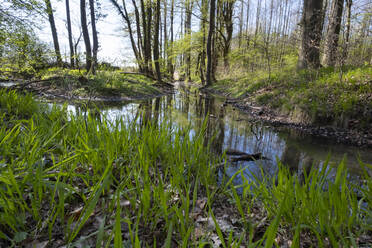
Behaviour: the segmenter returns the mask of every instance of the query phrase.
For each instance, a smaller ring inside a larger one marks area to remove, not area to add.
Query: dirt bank
[[[309,120],[305,118],[298,118],[298,114],[290,113],[284,114],[267,106],[261,105],[255,102],[250,101],[250,97],[242,98],[230,98],[227,94],[208,88],[202,90],[209,93],[216,94],[227,98],[224,104],[230,104],[236,108],[241,110],[251,115],[252,119],[257,119],[278,127],[284,126],[296,129],[305,132],[309,134],[334,140],[335,142],[340,143],[362,147],[372,147],[372,127],[360,129],[357,124],[359,120],[355,119],[348,120],[348,128],[339,127],[332,125],[319,125],[309,122]]]

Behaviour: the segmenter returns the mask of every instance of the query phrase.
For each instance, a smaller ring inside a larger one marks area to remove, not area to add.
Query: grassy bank
[[[354,127],[368,130],[372,128],[372,66],[359,67],[327,68],[323,68],[316,71],[302,70],[304,71],[296,71],[295,59],[287,59],[285,67],[273,70],[269,75],[266,69],[262,71],[258,70],[253,72],[240,72],[234,71],[222,77],[212,88],[235,98],[241,99],[243,103],[253,103],[257,105],[268,107],[278,113],[286,115],[295,122],[310,123],[325,125],[333,124],[340,127]]]
[[[77,70],[58,68],[50,68],[48,69],[44,69],[34,73],[31,80],[35,83],[29,85],[28,89],[38,92],[42,92],[56,97],[77,98],[97,98],[109,100],[128,99],[137,99],[151,97],[159,95],[163,93],[163,89],[152,79],[140,74],[124,74],[116,70],[98,70],[96,75],[86,75],[85,70]]]
[[[347,169],[343,163],[339,166],[336,178],[332,183],[326,180],[328,172],[326,164],[323,168],[313,168],[301,183],[297,177],[290,174],[285,166],[280,165],[277,178],[268,178],[259,184],[246,179],[242,185],[232,185],[233,178],[222,178],[219,184],[216,179],[219,170],[225,170],[217,165],[223,160],[211,154],[204,142],[203,131],[191,137],[186,130],[180,130],[165,123],[159,126],[149,123],[143,126],[121,120],[111,123],[104,120],[100,121],[88,115],[68,116],[65,109],[55,107],[51,109],[34,101],[31,95],[21,96],[14,92],[0,91],[0,246],[22,246],[28,244],[47,244],[51,247],[66,245],[73,247],[84,245],[91,247],[199,247],[220,245],[224,247],[271,247],[275,245],[331,247],[367,246],[371,243],[372,203],[372,179],[366,170],[372,166],[364,163],[362,179],[358,185],[347,182]]]

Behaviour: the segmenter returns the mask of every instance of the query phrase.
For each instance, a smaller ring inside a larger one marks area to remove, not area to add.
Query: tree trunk
[[[226,34],[224,38],[224,42],[223,55],[225,71],[229,69],[229,62],[228,58],[230,51],[231,44],[233,31],[233,18],[232,20],[235,1],[236,0],[224,0],[222,4],[222,15],[226,32]]]
[[[256,47],[257,43],[257,37],[259,32],[260,24],[260,17],[261,5],[261,1],[259,1],[257,2],[256,19],[256,24],[254,36],[254,48]]]
[[[206,85],[209,86],[213,83],[212,80],[214,79],[212,64],[212,60],[213,56],[212,51],[212,41],[213,43],[212,37],[214,32],[215,26],[215,16],[216,4],[216,0],[210,0],[210,10],[209,27],[207,43],[207,62],[206,81]]]
[[[92,54],[90,41],[88,29],[87,25],[86,14],[86,0],[80,0],[80,4],[81,24],[82,28],[84,43],[85,43],[86,53],[86,69],[88,73],[91,68],[92,58]]]
[[[75,63],[74,48],[72,38],[72,31],[71,22],[70,13],[69,0],[67,0],[65,1],[66,5],[66,12],[68,35],[69,44],[70,52],[70,67],[73,68],[75,67]]]
[[[164,36],[164,43],[163,56],[164,60],[166,60],[168,56],[167,57],[168,53],[168,42],[167,31],[168,33],[167,28],[167,1],[165,0],[164,3],[164,33],[163,32]]]
[[[91,21],[92,32],[93,40],[93,56],[92,61],[91,70],[94,76],[96,73],[97,60],[98,46],[98,39],[96,27],[95,12],[94,4],[94,0],[89,0],[90,9]]]
[[[56,28],[55,23],[52,6],[50,0],[45,0],[46,8],[51,29],[53,40],[55,51],[57,62],[58,66],[62,66],[62,61],[59,44],[58,39],[57,31]]]
[[[201,5],[201,11],[202,17],[201,21],[202,41],[202,50],[200,55],[199,72],[201,81],[204,86],[205,83],[205,65],[206,53],[205,49],[206,43],[206,26],[208,14],[208,1],[206,0],[202,0]]]
[[[168,54],[168,70],[170,74],[172,79],[173,79],[174,73],[174,68],[172,56],[173,56],[173,51],[174,33],[174,0],[171,1],[171,5],[170,22],[170,37],[170,53],[169,51],[170,57]]]
[[[328,30],[325,47],[323,62],[326,66],[334,66],[336,62],[337,56],[337,52],[339,37],[343,8],[344,0],[333,0],[331,12],[328,26]]]
[[[346,12],[347,10],[346,25],[345,42],[344,46],[343,53],[342,57],[343,61],[346,61],[348,54],[349,43],[350,35],[351,17],[351,12],[352,0],[346,0]]]
[[[310,68],[315,69],[320,67],[319,52],[319,47],[321,39],[322,33],[323,22],[322,21],[323,4],[323,0],[304,0],[303,14],[301,23],[302,29],[302,39],[301,46],[298,63],[298,69],[303,69]]]
[[[146,26],[147,37],[146,44],[147,50],[146,54],[147,58],[147,68],[148,66],[147,73],[149,75],[153,75],[152,70],[153,72],[152,68],[151,53],[152,53],[151,48],[151,35],[152,17],[152,0],[151,0],[147,2],[146,12],[147,16],[147,28]]]
[[[185,57],[186,69],[186,77],[190,82],[191,80],[191,21],[193,4],[193,0],[187,0],[185,4],[186,5],[185,12],[185,34],[187,37],[187,48],[184,57]]]
[[[245,1],[241,0],[241,7],[239,19],[239,25],[238,42],[238,48],[240,49],[242,44],[242,40],[243,24],[244,8],[244,2]]]
[[[133,52],[135,56],[137,64],[138,64],[140,72],[144,72],[143,65],[143,63],[141,53],[141,43],[138,44],[138,49],[133,35],[133,33],[131,25],[131,21],[128,14],[125,1],[123,1],[123,5],[124,13],[120,6],[117,2],[116,0],[110,0],[111,2],[117,10],[122,18],[126,22],[130,39]],[[137,17],[138,11],[134,1],[133,0],[135,9],[136,16],[137,28],[139,31],[139,20],[137,20]],[[137,32],[138,36],[138,42],[142,41],[141,40],[140,31]]]
[[[161,82],[161,75],[159,59],[159,35],[160,17],[160,0],[157,0],[156,5],[155,19],[154,36],[154,45],[153,52],[155,67],[156,73],[156,77],[158,82]]]
[[[247,8],[246,21],[245,30],[246,28],[245,32],[246,46],[245,48],[247,49],[249,47],[250,43],[250,38],[249,31],[250,21],[249,23],[250,17],[249,19],[250,15],[250,0],[248,0],[247,3]]]
[[[143,60],[142,59],[144,56],[143,42],[142,40],[141,29],[140,25],[141,25],[139,12],[135,0],[132,0],[133,5],[135,13],[136,26],[137,30],[137,51],[138,55],[136,57],[140,72],[144,72]],[[126,14],[127,12],[125,4],[125,0],[123,0],[123,4]],[[130,31],[132,34],[132,31],[130,27]],[[133,44],[134,42],[134,38],[132,38],[133,40]]]

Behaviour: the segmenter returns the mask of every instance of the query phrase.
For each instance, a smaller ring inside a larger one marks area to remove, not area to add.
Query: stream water
[[[249,115],[229,105],[224,104],[225,99],[214,95],[202,93],[193,87],[178,83],[173,94],[143,101],[104,103],[95,103],[101,113],[105,115],[107,119],[113,121],[118,118],[124,118],[129,121],[136,120],[140,122],[151,120],[161,122],[166,119],[174,125],[191,127],[191,136],[200,130],[206,117],[208,117],[205,139],[206,142],[211,141],[211,148],[213,152],[219,155],[229,148],[250,154],[261,153],[266,159],[262,160],[233,162],[226,171],[229,176],[242,169],[244,176],[251,179],[262,177],[262,172],[266,175],[275,175],[278,168],[278,160],[287,166],[291,171],[300,175],[314,166],[321,168],[327,159],[330,165],[330,178],[334,175],[339,164],[343,158],[347,159],[346,164],[349,170],[350,179],[357,179],[360,168],[359,160],[371,164],[372,160],[372,154],[371,150],[335,143],[330,140],[309,135],[294,129],[281,127],[274,127],[256,120]],[[77,105],[68,105],[68,109],[73,114],[83,109]],[[238,176],[236,184],[242,179]]]
[[[208,117],[205,139],[212,142],[211,148],[213,152],[219,155],[228,149],[235,150],[251,154],[260,153],[268,159],[263,160],[234,162],[226,169],[229,177],[242,168],[244,176],[251,179],[262,177],[262,172],[266,175],[276,175],[279,160],[288,167],[291,171],[300,175],[306,170],[308,171],[312,166],[322,167],[325,161],[329,159],[330,169],[330,178],[335,175],[337,167],[343,158],[347,159],[346,164],[350,172],[350,179],[357,179],[360,167],[359,160],[371,164],[372,160],[372,154],[371,150],[346,145],[338,144],[326,139],[312,136],[290,128],[274,127],[253,119],[250,115],[223,103],[225,99],[214,95],[202,93],[193,87],[178,83],[174,94],[160,97],[145,101],[112,103],[105,103],[97,104],[100,110],[109,120],[113,121],[117,118],[125,118],[129,121],[135,120],[142,122],[150,120],[160,122],[166,119],[174,125],[191,127],[191,136],[200,130],[206,117]],[[67,109],[75,113],[79,107],[70,104]],[[236,184],[241,180],[240,176],[236,180]]]

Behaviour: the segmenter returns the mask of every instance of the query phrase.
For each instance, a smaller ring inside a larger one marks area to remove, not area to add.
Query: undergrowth
[[[322,68],[318,70],[307,70],[297,71],[295,61],[289,57],[286,61],[285,66],[273,70],[269,75],[267,70],[256,70],[253,72],[236,71],[232,70],[229,74],[221,75],[221,79],[212,88],[228,94],[232,97],[239,98],[261,105],[267,106],[282,113],[290,114],[295,111],[299,110],[309,117],[312,123],[329,124],[336,122],[338,126],[346,126],[349,119],[358,119],[360,127],[370,127],[372,120],[372,66],[355,67],[351,66],[345,66],[341,68]]]
[[[55,67],[39,71],[36,76],[42,79],[51,79],[52,86],[68,90],[72,89],[72,93],[81,96],[86,96],[94,95],[112,97],[122,96],[131,97],[142,97],[150,95],[158,94],[160,93],[159,89],[154,86],[155,81],[143,75],[129,74],[123,74],[118,71],[98,70],[96,75],[88,74],[87,76],[85,70],[80,70],[64,69]]]
[[[66,245],[70,247],[86,246],[107,247],[199,247],[220,245],[224,247],[270,247],[274,245],[334,247],[367,246],[371,243],[372,203],[372,182],[370,174],[371,165],[361,163],[362,177],[359,184],[350,183],[347,179],[347,170],[344,162],[339,165],[337,175],[333,181],[327,180],[329,171],[326,164],[321,168],[314,167],[301,181],[284,166],[279,164],[278,176],[261,181],[245,179],[242,185],[233,185],[234,177],[244,175],[240,169],[231,179],[225,176],[218,183],[216,176],[223,160],[209,153],[209,147],[204,145],[203,131],[191,137],[185,129],[181,130],[166,123],[159,125],[151,122],[141,126],[134,121],[129,123],[122,119],[110,122],[103,117],[101,121],[92,115],[69,115],[65,108],[54,107],[48,108],[33,100],[31,95],[24,96],[2,90],[0,96],[0,245],[16,247],[46,242],[52,247]]]

